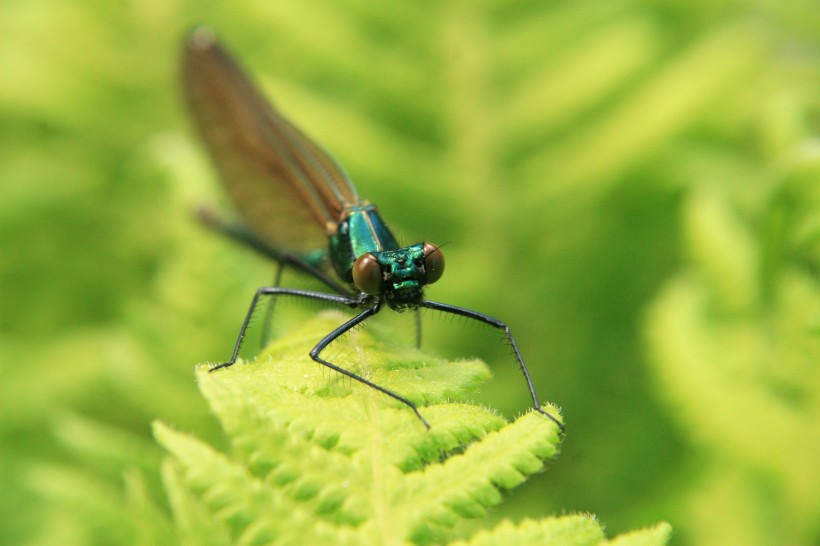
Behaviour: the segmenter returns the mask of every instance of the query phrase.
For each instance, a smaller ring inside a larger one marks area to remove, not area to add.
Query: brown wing
[[[358,196],[348,177],[336,161],[287,120],[269,104],[232,57],[218,42],[210,31],[202,29],[193,32],[185,42],[182,67],[184,92],[197,126],[236,206],[252,231],[264,241],[279,248],[302,251],[325,247],[328,229],[334,229],[344,205],[358,202]]]

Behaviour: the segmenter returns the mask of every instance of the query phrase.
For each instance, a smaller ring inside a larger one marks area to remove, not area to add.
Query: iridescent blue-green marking
[[[535,409],[554,421],[563,430],[563,424],[541,407],[523,357],[507,324],[476,311],[424,299],[424,287],[441,279],[445,263],[440,248],[426,241],[401,248],[374,206],[361,198],[342,167],[325,151],[271,106],[209,30],[196,30],[185,41],[182,70],[184,93],[199,131],[243,222],[231,224],[204,210],[200,218],[212,228],[247,245],[276,261],[279,265],[274,285],[257,289],[242,325],[230,359],[210,371],[234,365],[254,310],[262,297],[291,296],[312,299],[357,309],[359,313],[322,338],[310,352],[311,359],[406,404],[429,429],[429,425],[415,404],[405,397],[322,358],[321,353],[341,335],[379,312],[384,304],[395,311],[430,309],[474,319],[504,332],[523,373]],[[332,292],[302,290],[278,286],[285,266],[306,273],[326,285]]]
[[[398,245],[394,237],[381,218],[375,206],[368,203],[346,207],[335,231],[329,238],[329,256],[333,267],[338,277],[349,283],[353,283],[353,265],[358,257],[364,254],[398,249]]]

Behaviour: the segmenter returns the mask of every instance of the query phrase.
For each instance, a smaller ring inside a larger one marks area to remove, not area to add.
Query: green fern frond
[[[817,282],[814,236],[803,230],[817,218],[816,189],[818,160],[805,157],[785,176],[768,177],[765,192],[752,187],[742,199],[720,187],[697,188],[687,202],[684,228],[691,258],[689,266],[669,282],[650,309],[647,332],[657,381],[696,445],[705,447],[701,478],[693,483],[688,510],[695,519],[691,533],[697,543],[723,543],[727,535],[744,544],[809,543],[816,537],[818,512],[817,493],[820,487],[820,445],[817,440],[820,424],[820,385],[817,362],[820,357],[820,338],[816,333],[820,294]],[[761,441],[762,431],[778,445]],[[730,510],[736,517],[723,517]]]
[[[539,520],[527,520],[517,524],[505,520],[492,530],[479,532],[469,540],[453,542],[451,546],[489,546],[518,544],[527,545],[540,544],[585,546],[583,545],[636,546],[646,546],[666,543],[671,535],[671,527],[665,522],[650,528],[624,534],[610,541],[605,540],[602,528],[594,517],[586,515],[573,515]]]
[[[341,321],[339,314],[322,315],[273,345],[254,362],[241,362],[230,369],[211,374],[204,365],[197,370],[198,384],[231,441],[228,453],[158,422],[155,426],[155,437],[172,455],[162,472],[177,524],[185,542],[200,544],[433,544],[464,538],[464,519],[480,517],[503,499],[503,492],[521,484],[527,477],[542,470],[546,460],[557,454],[560,438],[556,423],[531,410],[510,423],[490,410],[465,402],[465,396],[490,376],[487,367],[477,360],[446,362],[413,349],[392,351],[366,333],[354,332],[332,347],[334,361],[415,401],[432,427],[429,431],[406,406],[314,363],[307,355],[316,340]],[[600,527],[591,517],[574,516],[515,525],[505,523],[468,543],[482,544],[497,534],[516,544],[531,536],[571,536],[576,544],[594,544],[604,539]]]

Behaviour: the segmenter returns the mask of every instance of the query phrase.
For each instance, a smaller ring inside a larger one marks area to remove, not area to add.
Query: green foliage
[[[697,543],[720,543],[730,537],[743,537],[743,544],[812,543],[820,516],[820,445],[816,439],[820,430],[820,336],[818,330],[820,291],[816,278],[817,262],[820,160],[800,155],[785,173],[765,174],[768,191],[751,193],[745,203],[719,189],[705,188],[693,194],[685,206],[685,234],[692,265],[670,281],[650,310],[647,329],[656,377],[679,423],[689,431],[701,455],[703,473],[688,486],[686,508],[698,522],[691,531]]]
[[[480,361],[447,362],[416,351],[391,352],[368,335],[354,332],[332,349],[354,361],[350,368],[374,381],[404,394],[419,405],[432,427],[429,431],[408,408],[375,391],[322,368],[306,356],[315,341],[343,319],[336,313],[310,322],[274,344],[255,363],[240,362],[231,369],[210,374],[204,365],[197,370],[198,384],[231,441],[229,454],[159,423],[154,426],[157,439],[172,455],[162,472],[183,544],[440,544],[469,533],[463,519],[480,517],[502,500],[501,492],[519,486],[527,477],[543,469],[544,460],[555,455],[560,440],[557,424],[532,411],[509,424],[489,410],[459,402],[477,383],[488,378],[488,370]],[[533,538],[555,544],[600,544],[604,539],[600,526],[588,515],[513,523],[505,522],[460,544],[532,544]],[[663,544],[668,536],[668,525],[631,536],[625,543]]]

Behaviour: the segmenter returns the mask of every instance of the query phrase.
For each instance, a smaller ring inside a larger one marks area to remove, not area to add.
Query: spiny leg
[[[285,295],[290,296],[300,297],[339,304],[354,308],[360,305],[359,300],[346,296],[321,292],[310,291],[279,287],[263,287],[258,289],[254,295],[247,313],[240,329],[230,360],[212,367],[209,371],[213,371],[232,366],[236,361],[249,325],[250,321],[259,302],[260,298],[268,296],[272,297]]]
[[[447,304],[425,300],[421,304],[423,307],[470,318],[491,326],[504,332],[508,341],[512,348],[517,359],[526,381],[532,398],[534,409],[546,416],[556,423],[563,433],[566,427],[554,416],[541,407],[531,378],[523,358],[518,348],[514,337],[511,332],[510,328],[503,322],[493,317],[471,310]]]
[[[422,423],[429,429],[430,425],[420,413],[416,405],[406,398],[390,390],[380,386],[348,370],[342,368],[320,357],[320,353],[330,344],[346,332],[350,330],[370,317],[378,313],[381,307],[381,303],[376,303],[340,326],[327,335],[310,351],[310,355],[313,360],[346,376],[362,383],[405,404],[411,408]]]

